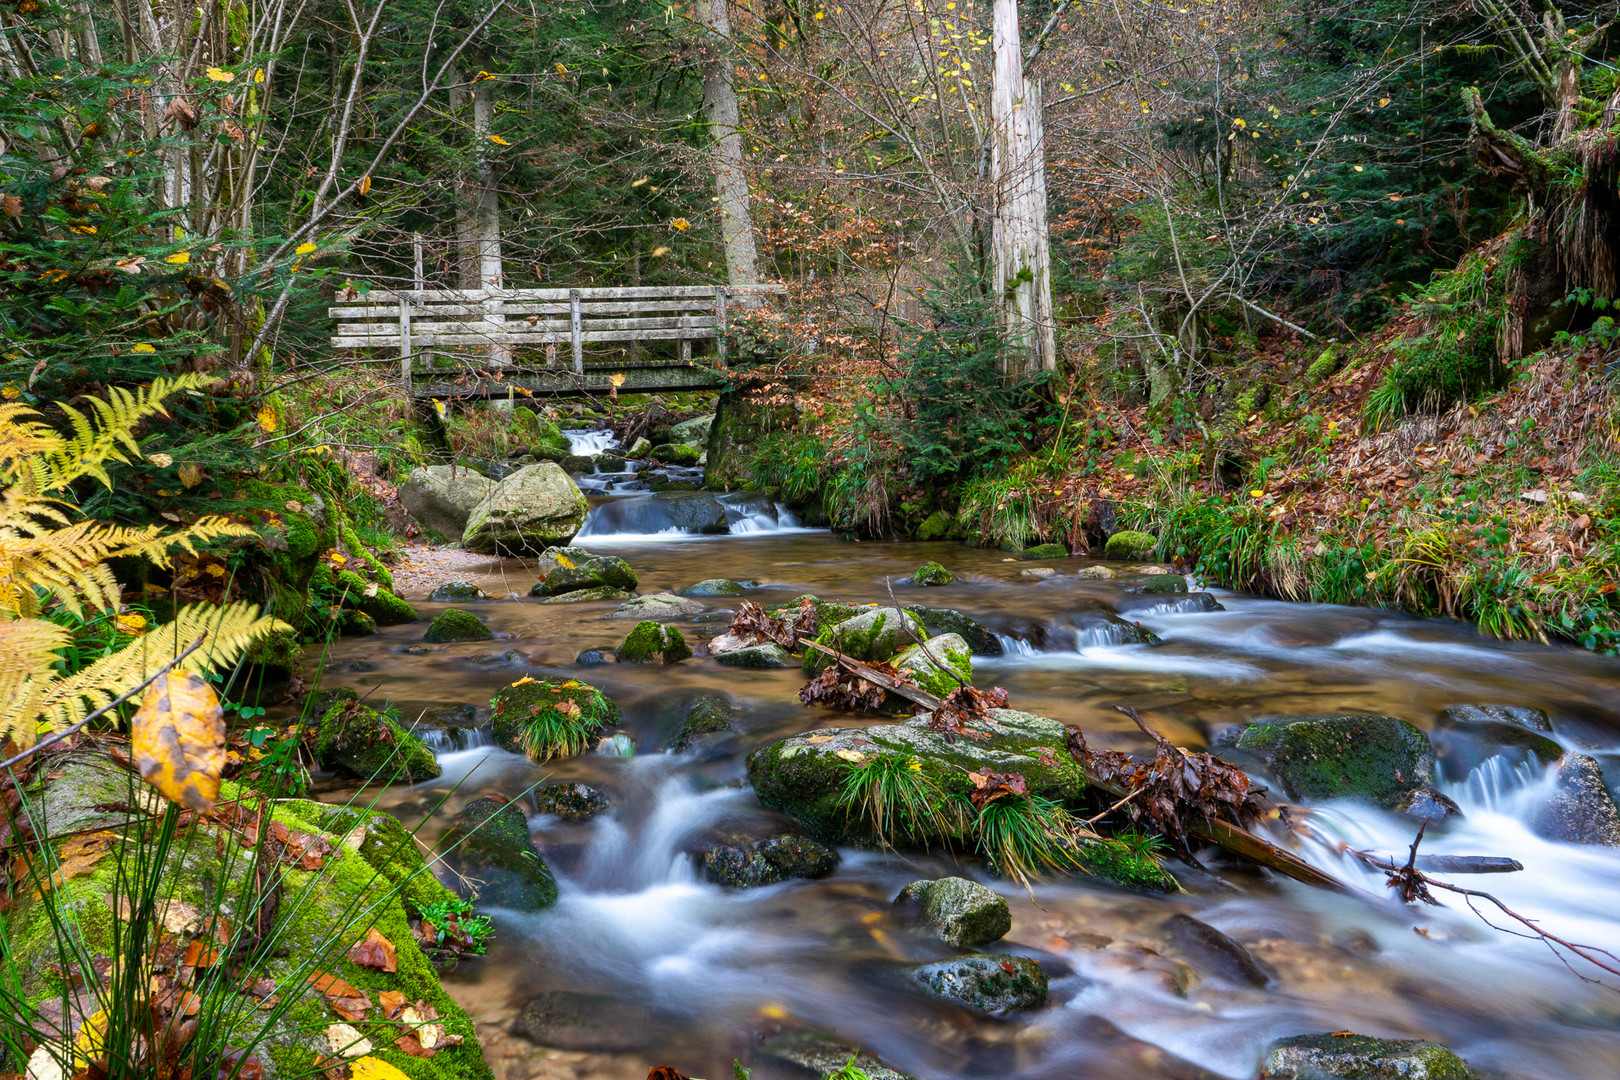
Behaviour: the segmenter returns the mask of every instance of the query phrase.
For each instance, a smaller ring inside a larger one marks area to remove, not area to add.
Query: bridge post
[[[719,364],[724,367],[727,362],[727,344],[726,337],[728,329],[727,312],[727,292],[725,286],[715,286],[716,335],[716,356]]]
[[[411,301],[408,295],[402,295],[399,301],[400,343],[400,361],[401,377],[407,397],[409,397],[412,379],[411,306]]]
[[[576,288],[570,290],[572,358],[575,375],[582,383],[584,374],[583,359],[583,337],[580,290]]]

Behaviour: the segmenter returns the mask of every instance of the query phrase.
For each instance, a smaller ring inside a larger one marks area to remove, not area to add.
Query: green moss
[[[691,656],[692,652],[680,630],[675,627],[662,625],[652,621],[641,621],[636,624],[617,651],[617,658],[620,662],[670,664],[677,663]]]
[[[651,455],[655,460],[671,464],[684,465],[696,465],[704,451],[698,447],[682,444],[666,444],[652,448]]]
[[[1129,561],[1151,558],[1159,545],[1159,540],[1150,533],[1128,530],[1115,533],[1107,539],[1104,551],[1105,558],[1120,561]]]
[[[1076,852],[1076,858],[1087,873],[1127,888],[1158,892],[1174,892],[1179,890],[1178,883],[1156,859],[1117,839],[1099,839],[1086,844]]]
[[[1028,560],[1034,560],[1060,558],[1066,558],[1069,554],[1068,550],[1063,545],[1054,543],[1045,543],[1025,549],[1020,554],[1020,558]]]
[[[921,522],[918,526],[915,533],[917,541],[932,541],[944,539],[949,536],[953,525],[953,518],[942,510],[936,510]]]
[[[1341,363],[1343,352],[1342,347],[1333,343],[1324,349],[1306,370],[1305,379],[1307,385],[1314,386],[1324,381],[1338,370]]]
[[[859,609],[855,616],[830,625],[818,622],[822,629],[815,639],[817,643],[863,661],[887,661],[902,649],[914,643],[914,636],[923,637],[926,631],[914,615],[900,614],[893,608]],[[828,655],[817,650],[806,650],[803,666],[806,675],[814,676],[834,662]]]
[[[920,586],[940,586],[952,584],[957,580],[955,575],[936,561],[930,561],[919,567],[910,578],[912,584]]]
[[[494,634],[474,615],[461,609],[450,608],[441,612],[433,619],[424,635],[424,640],[437,643],[491,640]]]
[[[789,618],[796,615],[803,600],[810,600],[817,614],[817,624],[819,629],[823,630],[849,619],[860,613],[863,609],[857,606],[833,601],[824,601],[812,594],[801,594],[788,603],[769,609],[769,615],[780,618]]]
[[[1333,715],[1257,723],[1244,730],[1236,742],[1237,748],[1259,756],[1281,780],[1290,798],[1307,802],[1338,798],[1358,798],[1393,807],[1405,793],[1432,781],[1433,752],[1427,737],[1413,725],[1391,717],[1371,715]]]
[[[559,894],[555,878],[539,852],[533,846],[525,816],[518,805],[489,798],[480,798],[467,805],[439,843],[439,849],[463,877],[478,881],[478,898],[491,905],[519,910],[535,910],[555,903]]]
[[[340,524],[340,538],[343,546],[351,558],[360,564],[374,580],[384,588],[393,590],[392,572],[367,549],[346,519]]]
[[[374,587],[352,570],[344,570],[337,573],[334,586],[342,593],[344,606],[365,613],[382,626],[396,625],[416,621],[417,615],[411,606],[380,584]],[[368,596],[367,591],[374,588],[373,595]]]
[[[1178,574],[1159,574],[1150,576],[1145,580],[1141,587],[1143,592],[1149,594],[1184,594],[1189,591],[1184,577]]]
[[[441,769],[434,755],[418,737],[405,730],[393,716],[361,705],[338,703],[329,708],[319,721],[315,749],[316,757],[329,767],[364,780],[379,778],[414,783],[441,776]]]
[[[497,744],[508,750],[524,753],[536,761],[582,753],[592,738],[620,722],[621,714],[617,706],[600,690],[573,679],[548,678],[524,681],[501,689],[491,701],[493,734]]]

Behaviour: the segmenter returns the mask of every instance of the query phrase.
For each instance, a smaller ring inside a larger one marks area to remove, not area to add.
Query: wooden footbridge
[[[373,291],[328,309],[337,326],[330,343],[335,350],[397,350],[402,379],[411,397],[449,399],[504,398],[510,395],[569,396],[719,388],[726,376],[728,312],[769,295],[785,293],[785,287],[680,286],[663,287]],[[587,344],[675,342],[675,355],[670,358],[586,360]],[[711,355],[694,360],[693,342],[713,342]],[[569,345],[571,364],[561,362],[559,345]]]

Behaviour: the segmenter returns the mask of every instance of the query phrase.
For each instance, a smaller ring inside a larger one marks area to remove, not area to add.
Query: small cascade
[[[611,496],[594,503],[576,539],[581,542],[606,539],[623,542],[639,540],[731,535],[757,535],[817,531],[804,529],[790,511],[755,491],[717,496],[703,491],[666,491]]]
[[[1497,755],[1485,759],[1461,781],[1441,785],[1443,791],[1465,809],[1476,808],[1495,812],[1512,813],[1519,809],[1526,792],[1540,783],[1546,771],[1533,760],[1514,760],[1508,756]]]
[[[619,439],[610,429],[590,429],[586,430],[570,430],[562,432],[569,441],[571,454],[583,457],[595,457],[612,450],[618,450],[621,444]]]

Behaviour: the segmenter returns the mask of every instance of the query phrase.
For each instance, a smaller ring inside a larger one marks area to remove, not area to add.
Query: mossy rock
[[[696,698],[687,706],[681,727],[671,745],[671,749],[678,752],[683,751],[705,736],[735,730],[732,705],[726,698],[711,694]]]
[[[923,644],[913,645],[897,654],[891,661],[894,667],[906,673],[920,688],[936,697],[943,698],[964,683],[971,685],[973,676],[970,649],[966,641],[957,634],[947,633],[930,638]]]
[[[336,623],[340,636],[364,636],[373,635],[378,632],[378,625],[376,620],[366,612],[348,608],[344,608],[337,614]]]
[[[867,610],[822,630],[815,640],[820,644],[862,661],[887,661],[920,638],[926,637],[926,630],[915,616],[892,607]],[[806,675],[814,676],[834,662],[831,657],[817,650],[806,650],[803,666]]]
[[[303,644],[298,635],[290,632],[278,631],[252,643],[244,653],[241,677],[232,683],[231,699],[247,705],[267,705],[281,701],[296,684],[302,668]]]
[[[932,925],[943,941],[957,948],[971,948],[988,944],[1004,937],[1011,929],[1010,907],[1005,899],[984,885],[960,877],[948,877],[936,880],[913,882],[902,890],[895,903],[920,903],[922,918]]]
[[[1160,545],[1158,539],[1150,533],[1126,530],[1114,534],[1107,539],[1104,550],[1104,557],[1110,560],[1121,561],[1141,560],[1150,558]]]
[[[652,447],[651,455],[655,460],[669,464],[680,465],[696,465],[703,454],[703,449],[694,445],[675,443]]]
[[[601,601],[622,601],[634,598],[635,594],[626,590],[605,586],[587,588],[554,596],[541,598],[538,602],[545,604],[583,603]]]
[[[930,608],[919,605],[907,606],[907,611],[921,620],[929,634],[940,634],[951,633],[959,635],[967,642],[974,655],[987,656],[999,656],[1003,654],[1004,648],[999,638],[980,622],[956,610],[943,608]]]
[[[768,642],[762,644],[735,649],[715,657],[717,663],[725,666],[747,669],[783,669],[792,667],[797,662],[785,649],[774,643]]]
[[[840,753],[867,756],[894,754],[916,759],[922,772],[945,792],[967,793],[966,773],[987,769],[1024,774],[1030,791],[1063,801],[1077,799],[1088,787],[1084,775],[1066,750],[1067,729],[1055,720],[1012,710],[991,710],[992,723],[975,727],[986,739],[959,738],[948,743],[943,733],[929,729],[926,718],[866,729],[831,728],[803,733],[756,750],[747,757],[748,776],[762,805],[793,816],[812,836],[826,843],[876,846],[880,841],[865,818],[847,811],[840,797],[852,763]],[[914,829],[906,842],[920,846],[959,841],[963,838],[938,832],[933,824]]]
[[[1133,848],[1121,840],[1109,838],[1101,838],[1081,845],[1074,854],[1083,871],[1092,876],[1131,890],[1160,893],[1178,892],[1180,887],[1175,879],[1158,860]]]
[[[410,605],[382,586],[368,583],[353,571],[343,570],[336,574],[336,587],[342,592],[344,606],[363,612],[370,617],[380,626],[398,625],[416,621],[417,615]],[[372,590],[372,595],[367,595],[368,590]]]
[[[682,597],[729,597],[746,595],[747,588],[738,582],[722,578],[713,578],[700,581],[680,591]]]
[[[1016,955],[982,954],[954,958],[918,967],[912,975],[931,996],[965,1005],[976,1011],[996,1017],[1045,1006],[1049,996],[1049,978],[1038,962],[1030,958]]]
[[[1140,587],[1142,593],[1158,595],[1185,594],[1189,592],[1185,578],[1177,574],[1161,574],[1148,577]]]
[[[465,603],[486,599],[487,595],[483,589],[475,584],[459,580],[441,584],[430,593],[428,600],[435,603]]]
[[[923,520],[918,526],[915,532],[916,540],[927,542],[945,539],[951,534],[954,522],[953,518],[942,510],[936,510]]]
[[[849,619],[862,612],[862,607],[835,601],[825,601],[812,594],[800,594],[787,603],[768,609],[768,613],[774,617],[789,618],[796,616],[802,601],[808,599],[816,611],[818,629],[823,630]]]
[[[637,589],[638,577],[624,559],[612,556],[594,556],[570,567],[560,566],[550,572],[531,591],[531,596],[551,597],[585,589],[609,588],[630,592]]]
[[[536,806],[540,813],[553,815],[571,821],[586,820],[606,812],[612,808],[614,802],[606,793],[582,783],[552,783],[543,785],[535,791]]]
[[[433,619],[424,635],[424,640],[437,643],[491,640],[494,634],[474,615],[461,609],[451,608],[441,612]]]
[[[1249,725],[1236,739],[1235,748],[1257,755],[1279,779],[1291,799],[1312,803],[1339,797],[1357,799],[1393,809],[1408,792],[1433,783],[1434,755],[1427,736],[1415,726],[1389,716],[1348,714],[1268,720]]]
[[[402,825],[380,812],[350,811],[296,798],[265,803],[264,816],[295,831],[322,837],[332,846],[317,871],[283,866],[275,870],[282,900],[276,918],[275,945],[239,974],[248,978],[267,978],[279,987],[285,1011],[277,1017],[259,1010],[253,997],[224,998],[224,1019],[241,1032],[265,1030],[257,1044],[249,1047],[272,1077],[308,1076],[329,1053],[324,1032],[334,1018],[325,999],[306,984],[311,971],[329,973],[376,998],[384,990],[434,1007],[447,1032],[465,1041],[445,1046],[428,1061],[390,1047],[397,1029],[375,1012],[354,1026],[377,1047],[371,1054],[411,1080],[492,1080],[471,1019],[444,990],[432,963],[418,945],[409,920],[425,904],[454,899],[431,875]],[[136,860],[116,846],[86,873],[65,880],[51,890],[49,903],[22,889],[6,918],[10,968],[20,976],[25,1018],[42,1003],[64,998],[51,914],[69,907],[83,956],[115,955],[113,913],[125,891]],[[52,836],[106,829],[116,836],[139,827],[142,818],[98,808],[142,802],[151,791],[129,772],[96,753],[75,752],[52,760],[53,777],[36,797]],[[201,823],[171,849],[159,875],[158,896],[208,912],[219,897],[250,896],[253,862],[249,853]],[[395,946],[396,971],[385,972],[355,964],[348,950],[373,927]],[[222,802],[242,797],[245,789],[227,780],[220,791]],[[222,850],[236,852],[230,860],[221,859]]]
[[[942,586],[952,584],[957,580],[956,576],[941,564],[936,561],[930,561],[919,567],[910,578],[911,583],[918,586]]]
[[[1034,546],[1023,550],[1019,557],[1026,560],[1035,560],[1061,558],[1067,558],[1069,554],[1067,548],[1060,544],[1048,543]]]
[[[620,723],[621,713],[617,706],[598,689],[573,679],[548,678],[536,680],[526,679],[501,689],[492,699],[492,733],[497,745],[540,761],[582,753],[603,731]]]
[[[1475,1074],[1466,1062],[1446,1047],[1422,1040],[1392,1040],[1338,1032],[1329,1034],[1295,1036],[1278,1040],[1268,1046],[1261,1080],[1476,1080]]]
[[[837,852],[815,840],[802,836],[781,835],[742,844],[724,844],[704,852],[703,860],[707,876],[722,886],[735,888],[751,888],[774,884],[791,879],[819,879],[832,873],[840,862]]]
[[[1331,344],[1324,349],[1309,366],[1304,374],[1307,386],[1316,386],[1337,372],[1341,364],[1344,351],[1339,344]]]
[[[476,881],[476,899],[485,904],[518,911],[534,911],[554,904],[559,894],[555,878],[539,851],[535,848],[521,806],[484,797],[467,804],[436,847],[461,880]]]
[[[694,655],[679,628],[663,625],[650,620],[637,623],[617,651],[617,659],[622,663],[674,664]]]
[[[359,779],[414,783],[439,777],[442,770],[435,757],[422,740],[405,729],[395,717],[356,703],[339,703],[332,705],[320,719],[314,749],[315,757],[328,768]]]

